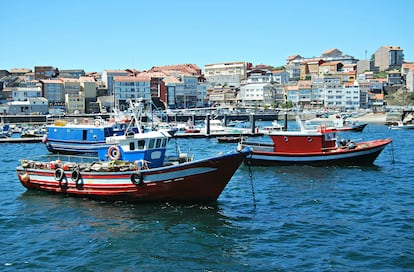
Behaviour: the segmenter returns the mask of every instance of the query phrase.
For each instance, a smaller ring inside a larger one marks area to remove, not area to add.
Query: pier
[[[29,137],[17,138],[9,137],[7,138],[0,138],[0,143],[38,143],[42,142],[42,138],[44,137]]]

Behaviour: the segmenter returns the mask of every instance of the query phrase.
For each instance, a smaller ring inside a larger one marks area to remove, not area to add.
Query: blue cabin
[[[129,161],[133,162],[136,161],[145,162],[147,168],[154,168],[162,166],[164,163],[168,140],[171,136],[167,132],[157,131],[150,131],[150,132],[130,134],[119,136],[114,136],[106,138],[106,146],[102,146],[98,148],[98,155],[99,159],[104,161],[109,160],[116,161],[114,160]]]

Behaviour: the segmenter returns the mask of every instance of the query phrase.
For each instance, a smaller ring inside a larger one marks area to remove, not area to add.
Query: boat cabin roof
[[[109,144],[115,144],[123,142],[124,143],[130,141],[138,140],[159,139],[167,139],[171,137],[167,132],[159,131],[148,131],[150,132],[142,133],[133,133],[129,134],[117,136],[111,136],[106,138],[106,143]]]

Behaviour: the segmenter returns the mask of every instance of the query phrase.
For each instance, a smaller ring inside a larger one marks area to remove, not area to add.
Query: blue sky
[[[375,0],[321,1],[296,0],[292,1],[263,0],[259,1],[213,0],[200,1],[194,0],[153,0],[149,1],[129,0],[116,1],[78,0],[23,0],[3,2],[0,23],[2,27],[0,45],[0,69],[9,69],[18,67],[33,68],[37,65],[49,65],[63,69],[81,69],[100,72],[106,69],[116,69],[135,68],[139,70],[147,70],[153,66],[192,63],[203,69],[205,64],[234,61],[246,61],[255,64],[284,65],[287,57],[296,54],[306,57],[320,56],[322,52],[334,48],[359,59],[369,58],[382,45],[400,46],[404,50],[405,60],[414,62],[414,40],[412,13],[414,9],[414,0],[379,1]]]

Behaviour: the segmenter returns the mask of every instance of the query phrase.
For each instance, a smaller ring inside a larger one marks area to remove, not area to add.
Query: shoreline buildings
[[[204,73],[196,64],[188,64],[157,66],[145,71],[138,71],[134,69],[114,70],[105,70],[101,73],[86,73],[80,69],[62,70],[52,66],[34,66],[34,72],[28,68],[14,68],[9,71],[0,69],[0,114],[43,114],[55,109],[71,113],[95,113],[112,111],[112,108],[127,110],[129,100],[142,99],[146,105],[152,104],[158,109],[180,109],[219,106],[235,107],[239,106],[263,108],[286,106],[296,106],[304,108],[365,109],[384,110],[384,89],[389,88],[404,88],[409,92],[414,92],[414,63],[404,62],[403,49],[397,46],[381,46],[369,60],[360,60],[345,54],[335,48],[325,51],[318,57],[307,58],[297,55],[287,57],[284,67],[277,68],[266,65],[254,65],[248,62],[231,62],[208,64],[204,65]],[[39,102],[38,98],[44,98],[46,101]],[[46,104],[46,107],[39,107],[39,104]]]

